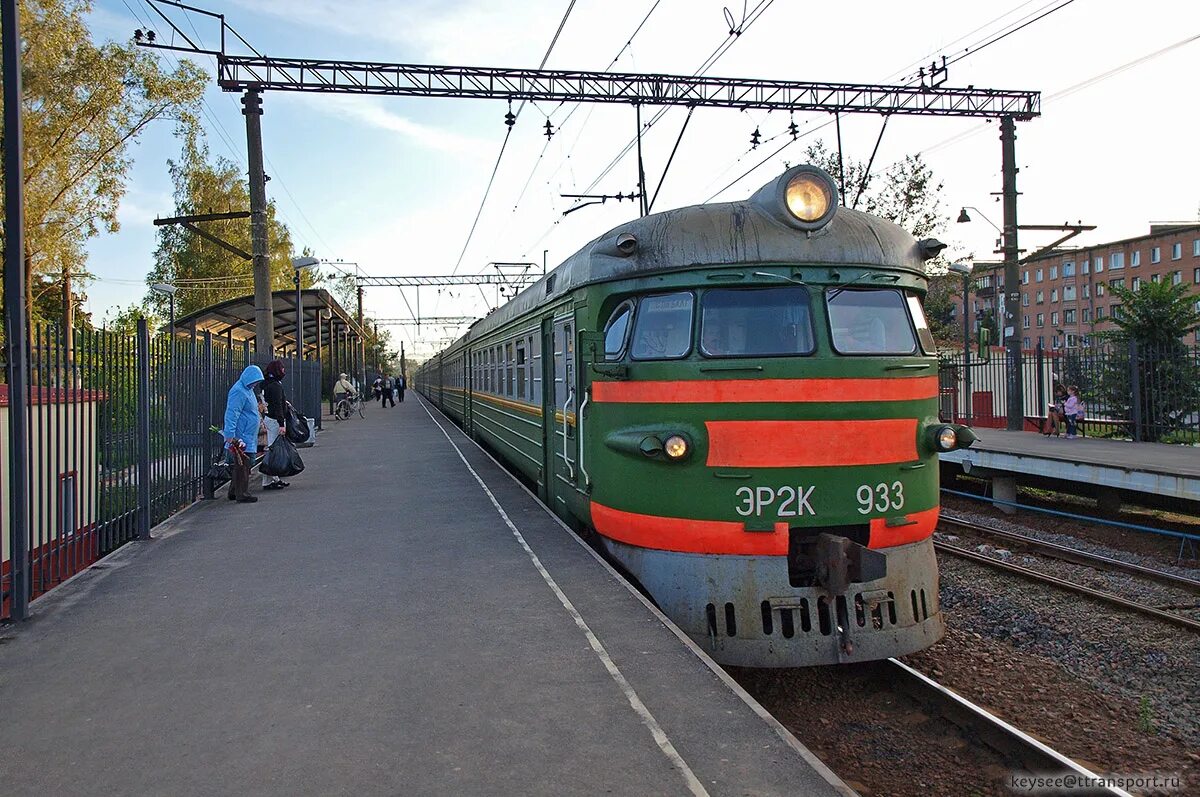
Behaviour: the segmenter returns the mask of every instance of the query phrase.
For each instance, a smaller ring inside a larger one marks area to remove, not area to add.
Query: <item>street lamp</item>
[[[314,257],[307,256],[292,259],[291,261],[294,271],[294,282],[296,289],[296,327],[297,357],[296,399],[301,414],[305,414],[303,400],[303,377],[302,370],[304,339],[304,311],[301,287],[300,272],[319,265],[320,261]]]
[[[156,283],[149,286],[151,291],[167,295],[169,299],[169,333],[173,341],[175,334],[175,295],[178,289],[174,285],[163,283]]]
[[[977,208],[973,206],[964,206],[960,209],[960,213],[956,220],[956,223],[968,223],[972,221],[971,217],[967,212],[968,209],[975,211],[979,216],[990,225],[1003,237],[1003,231],[982,212]],[[1001,245],[1002,237],[995,242],[998,249]]]

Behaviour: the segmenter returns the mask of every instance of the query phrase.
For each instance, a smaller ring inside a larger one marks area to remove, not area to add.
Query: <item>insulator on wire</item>
[[[752,149],[757,149],[760,143],[761,139],[761,135],[760,131],[758,127],[756,127],[751,136]]]
[[[788,131],[791,135],[794,141],[798,138],[798,133],[799,129],[793,119],[789,122]]]
[[[554,132],[552,125],[549,119],[547,118],[544,126],[545,130],[544,134],[548,140],[553,136]]]
[[[512,112],[511,99],[508,105],[508,111],[505,115],[505,124],[511,129],[515,125],[516,117]]]

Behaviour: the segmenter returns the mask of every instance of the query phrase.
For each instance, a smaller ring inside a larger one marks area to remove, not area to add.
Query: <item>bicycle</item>
[[[341,399],[335,404],[334,415],[335,419],[339,420],[348,420],[356,410],[360,418],[366,418],[363,409],[364,405],[361,395],[356,395],[349,397],[345,397]]]

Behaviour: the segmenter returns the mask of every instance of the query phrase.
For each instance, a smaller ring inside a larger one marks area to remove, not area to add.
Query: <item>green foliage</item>
[[[22,58],[26,244],[24,254],[28,303],[32,318],[54,318],[61,310],[64,276],[74,277],[77,285],[86,275],[86,242],[102,230],[116,232],[119,226],[117,212],[132,161],[128,148],[153,120],[171,118],[181,134],[190,135],[197,129],[196,115],[208,77],[196,64],[182,59],[174,71],[165,71],[154,53],[114,42],[94,43],[85,21],[92,8],[91,0],[23,0],[20,4],[23,52]]]
[[[1095,389],[1108,407],[1132,419],[1141,412],[1140,440],[1152,441],[1172,437],[1181,430],[1194,425],[1192,419],[1200,409],[1200,369],[1192,352],[1182,338],[1200,326],[1200,314],[1197,310],[1198,296],[1189,293],[1189,285],[1146,282],[1136,291],[1118,287],[1110,287],[1111,295],[1121,301],[1122,312],[1111,318],[1118,328],[1100,336],[1112,344],[1111,355],[1099,375]]]
[[[253,293],[253,267],[250,261],[180,226],[160,226],[154,266],[147,278],[148,282],[162,282],[177,285],[176,316],[183,316],[213,304]],[[224,158],[211,159],[207,147],[202,141],[190,139],[185,141],[180,160],[167,162],[174,186],[174,215],[180,216],[248,210],[250,201],[247,183],[236,164]],[[272,291],[292,288],[294,271],[290,262],[294,252],[289,230],[277,217],[275,203],[269,203],[267,218]],[[252,251],[250,218],[196,223],[198,227],[247,253]],[[161,293],[149,292],[144,301],[160,315],[166,315],[169,299]],[[315,278],[309,271],[302,271],[302,286],[311,287]]]

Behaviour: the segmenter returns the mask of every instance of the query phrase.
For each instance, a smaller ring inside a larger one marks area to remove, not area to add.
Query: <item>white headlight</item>
[[[945,426],[938,431],[936,439],[938,448],[943,451],[949,451],[954,449],[957,445],[957,432],[951,427]]]
[[[690,448],[688,441],[682,435],[672,435],[665,440],[663,444],[663,452],[670,460],[680,460],[688,455]]]

